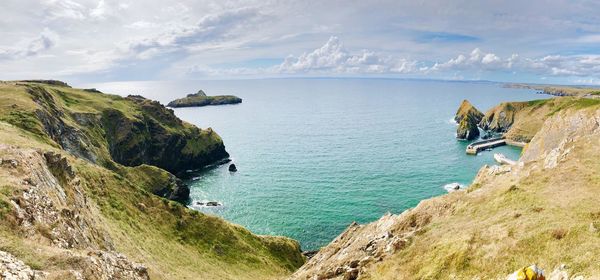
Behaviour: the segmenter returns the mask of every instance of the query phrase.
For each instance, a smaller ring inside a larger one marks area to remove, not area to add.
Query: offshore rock
[[[479,132],[478,125],[483,117],[483,113],[478,110],[467,100],[463,100],[454,118],[455,121],[459,124],[457,130],[457,138],[462,139],[469,140],[473,140],[479,137],[480,133]]]
[[[174,107],[172,108],[181,107],[197,107],[213,105],[237,104],[242,102],[242,99],[236,96],[230,95],[208,96],[201,89],[197,93],[193,94],[188,94],[186,97],[174,100],[168,103],[167,107]]]

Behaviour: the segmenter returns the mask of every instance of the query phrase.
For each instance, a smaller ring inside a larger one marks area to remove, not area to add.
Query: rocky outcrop
[[[95,204],[86,197],[80,180],[68,159],[59,153],[19,148],[0,144],[0,178],[11,178],[3,180],[3,184],[19,186],[19,194],[10,198],[16,223],[25,238],[35,238],[40,236],[49,241],[59,254],[69,256],[76,265],[66,273],[77,279],[149,279],[145,268],[128,260],[125,256],[116,252],[111,237],[101,225],[100,213]],[[34,271],[7,253],[0,251],[0,270],[6,279],[42,279],[54,273]],[[88,253],[81,254],[82,250]]]
[[[147,164],[157,166],[173,173],[179,173],[189,169],[197,169],[220,161],[229,156],[221,139],[211,128],[203,130],[182,121],[175,116],[172,110],[166,108],[157,102],[138,96],[130,96],[123,100],[131,108],[116,107],[96,108],[97,112],[71,112],[58,101],[57,95],[71,103],[79,102],[62,92],[54,92],[40,85],[25,85],[26,90],[38,107],[35,111],[35,117],[41,124],[43,131],[41,136],[49,138],[65,150],[78,157],[110,167],[113,161],[128,166]],[[36,127],[32,124],[15,120],[15,124],[29,130]]]
[[[221,160],[229,156],[221,139],[212,129],[203,130],[183,122],[174,115],[173,111],[164,107],[157,102],[137,96],[131,96],[127,98],[139,106],[141,113],[135,118],[129,118],[122,112],[118,110],[105,110],[102,115],[102,123],[105,130],[111,156],[116,162],[129,166],[144,164],[154,165],[173,173],[178,173],[190,169],[197,169]]]
[[[578,141],[584,141],[589,143],[589,145],[594,145],[594,141],[600,138],[600,110],[589,112],[582,110],[572,112],[561,112],[549,118],[537,134],[533,137],[532,141],[526,148],[520,160],[525,163],[536,161],[543,161],[545,170],[554,168],[570,154],[573,148],[572,143]]]
[[[364,225],[353,223],[327,246],[322,248],[301,267],[290,279],[359,279],[368,268],[391,256],[395,253],[410,245],[411,241],[425,225],[429,224],[434,215],[443,215],[452,211],[453,207],[452,202],[439,199],[430,199],[422,202],[414,209],[398,215],[386,214],[378,220],[372,223]]]
[[[523,109],[527,107],[528,102],[504,102],[499,105],[492,108],[493,109],[488,110],[479,123],[479,125],[482,129],[491,131],[501,133],[507,132],[516,120],[516,115]]]
[[[97,155],[92,151],[94,145],[88,136],[78,128],[65,122],[66,117],[64,112],[62,111],[51,93],[43,87],[39,86],[28,86],[26,90],[30,94],[33,101],[37,103],[39,107],[35,112],[38,119],[42,124],[45,131],[48,136],[57,143],[65,150],[79,157],[87,159],[95,163],[97,162]]]
[[[477,139],[480,135],[478,125],[484,115],[478,110],[467,100],[463,100],[454,118],[454,119],[458,124],[456,137],[460,139],[471,140]]]
[[[37,271],[32,269],[22,261],[18,259],[14,256],[4,251],[0,251],[0,279],[7,280],[39,280],[47,278],[44,272]]]
[[[167,107],[174,107],[172,108],[181,107],[197,107],[213,105],[237,104],[242,102],[241,98],[231,95],[207,96],[201,89],[197,93],[193,94],[188,94],[186,97],[174,100],[168,103]]]
[[[456,138],[460,139],[469,140],[473,140],[478,138],[480,134],[479,129],[477,126],[477,123],[468,117],[462,119],[457,128]]]

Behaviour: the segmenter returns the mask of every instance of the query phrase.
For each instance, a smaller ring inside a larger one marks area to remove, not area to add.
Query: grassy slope
[[[555,169],[543,170],[543,161],[526,164],[523,170],[478,181],[465,193],[454,193],[441,198],[455,206],[451,214],[434,218],[419,233],[408,247],[369,270],[369,279],[472,279],[477,276],[483,279],[503,279],[517,268],[535,263],[549,271],[564,263],[569,265],[571,271],[595,279],[600,275],[600,209],[598,201],[600,190],[600,149],[600,137],[596,136],[575,138],[568,145],[572,148]],[[571,110],[563,108],[560,112],[571,112],[584,109],[590,118],[595,110],[600,110],[600,105],[581,101],[574,103],[567,101],[564,105]],[[543,146],[547,140],[541,138],[537,143]],[[567,126],[560,131],[566,131]]]
[[[200,278],[229,279],[259,279],[282,278],[303,263],[298,243],[290,239],[279,237],[256,236],[245,229],[216,217],[191,210],[179,204],[153,195],[149,192],[166,180],[164,171],[154,167],[126,167],[113,163],[109,169],[69,155],[45,134],[42,126],[33,113],[37,106],[23,88],[12,83],[0,83],[0,143],[20,147],[59,151],[68,157],[82,181],[87,197],[92,198],[100,210],[104,224],[119,251],[148,267],[151,277],[159,279],[196,279]],[[22,238],[15,224],[9,200],[19,192],[15,187],[0,183],[0,249],[13,253],[35,268],[43,270],[64,269],[72,265],[70,259],[48,243],[41,232],[32,238]],[[70,112],[100,113],[104,107],[116,108],[133,119],[139,113],[136,108],[123,98],[116,96],[85,92],[80,90],[54,86],[42,85]],[[105,147],[96,147],[106,162],[111,160]],[[93,130],[85,130],[91,138],[102,136],[99,132]]]

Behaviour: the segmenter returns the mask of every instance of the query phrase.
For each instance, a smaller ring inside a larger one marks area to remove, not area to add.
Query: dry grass
[[[600,187],[600,152],[597,148],[600,144],[600,137],[579,138],[573,145],[567,159],[551,170],[543,170],[538,163],[529,164],[517,175],[501,175],[479,184],[477,189],[463,193],[453,214],[434,219],[410,245],[371,269],[367,279],[472,279],[478,277],[485,279],[502,279],[518,268],[535,263],[550,272],[562,263],[568,264],[571,270],[588,277],[600,275],[600,235],[593,225],[600,219],[600,206],[597,201]]]

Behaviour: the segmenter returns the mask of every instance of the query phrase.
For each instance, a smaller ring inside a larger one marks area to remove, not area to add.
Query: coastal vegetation
[[[241,98],[231,95],[207,96],[201,89],[197,93],[193,94],[188,94],[186,97],[174,100],[168,103],[167,107],[174,107],[172,108],[181,107],[197,107],[213,105],[237,104],[242,102]]]
[[[223,142],[216,132],[209,129],[201,129],[180,120],[168,109],[155,102],[139,96],[124,97],[71,88],[66,83],[36,81],[0,82],[0,217],[0,258],[23,261],[23,274],[51,279],[207,279],[279,279],[289,274],[305,262],[298,242],[284,237],[255,235],[242,227],[188,208],[184,204],[189,198],[189,189],[174,175],[188,168],[199,168],[228,158]]]

